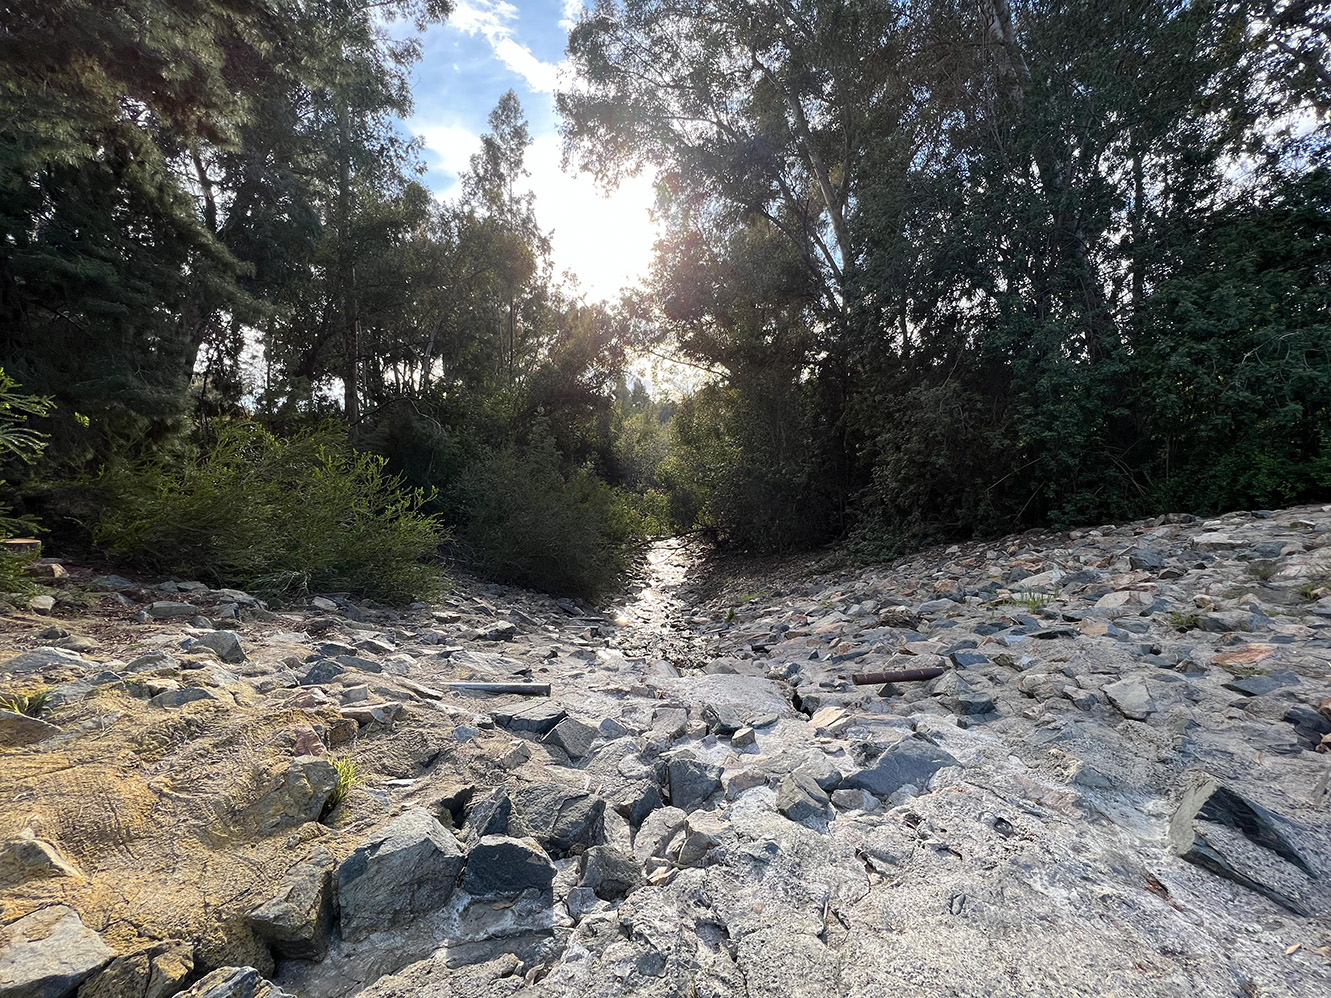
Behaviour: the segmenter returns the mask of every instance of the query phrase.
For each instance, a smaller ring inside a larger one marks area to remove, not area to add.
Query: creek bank
[[[684,589],[695,552],[678,540],[653,550],[644,587],[609,610],[466,581],[442,604],[394,612],[329,593],[279,612],[240,592],[92,577],[73,566],[47,590],[56,616],[8,615],[0,675],[5,691],[50,686],[56,706],[0,757],[0,775],[16,792],[0,805],[1,995],[129,994],[234,996],[635,995],[1102,995],[1108,985],[1139,995],[1321,995],[1331,991],[1331,836],[1327,820],[1331,729],[1331,506],[1197,520],[1182,517],[935,549],[878,568],[812,575],[796,567],[721,584],[700,604]],[[935,667],[945,672],[927,683],[857,688],[850,673]],[[463,695],[445,682],[549,683],[550,697]],[[68,935],[79,963],[64,976],[36,977]],[[356,764],[339,803],[336,762]],[[25,919],[48,920],[64,934],[25,931]]]

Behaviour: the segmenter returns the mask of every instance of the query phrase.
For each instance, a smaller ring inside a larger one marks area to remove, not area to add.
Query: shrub
[[[330,425],[281,440],[252,422],[224,426],[213,446],[192,460],[178,462],[157,458],[135,464],[121,463],[106,467],[94,485],[105,507],[93,529],[94,542],[108,554],[138,568],[205,579],[275,596],[307,591],[348,591],[395,604],[435,596],[443,583],[439,571],[420,562],[436,551],[443,534],[436,520],[420,509],[427,498],[421,491],[404,489],[384,469],[384,459],[352,450],[340,432]]]
[[[629,543],[635,539],[634,516],[626,497],[585,468],[565,473],[553,437],[538,424],[527,447],[510,444],[466,469],[459,487],[468,511],[462,535],[482,567],[491,576],[509,583],[591,599],[610,591],[621,583],[630,563]]]

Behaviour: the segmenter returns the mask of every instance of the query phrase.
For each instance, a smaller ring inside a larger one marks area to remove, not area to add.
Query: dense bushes
[[[394,603],[429,598],[441,588],[441,573],[420,561],[434,553],[442,537],[438,522],[422,510],[426,497],[419,490],[404,490],[385,470],[384,459],[352,450],[341,433],[332,427],[306,431],[282,440],[252,422],[225,426],[211,445],[191,461],[173,461],[160,458],[134,464],[122,462],[107,466],[92,487],[103,508],[93,528],[94,543],[119,561],[138,568],[228,584],[274,595],[347,591]]]
[[[589,598],[597,597],[619,585],[630,564],[628,544],[637,533],[634,513],[625,496],[584,467],[566,472],[552,437],[539,426],[526,446],[508,444],[467,469],[459,486],[467,511],[460,535],[484,570],[491,576],[510,583]]]

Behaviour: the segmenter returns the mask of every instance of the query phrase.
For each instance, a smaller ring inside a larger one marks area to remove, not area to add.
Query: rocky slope
[[[0,712],[0,998],[449,996],[1216,995],[1321,996],[1331,993],[1331,754],[1331,634],[1331,506],[1195,520],[1186,517],[936,549],[879,569],[823,573],[803,565],[711,579],[705,599],[686,577],[695,554],[681,541],[655,547],[640,591],[604,612],[523,592],[464,582],[444,604],[397,613],[330,595],[275,613],[247,594],[177,582],[155,586],[53,566],[48,599],[0,618],[0,686],[9,696],[49,691],[39,716]],[[855,686],[850,674],[936,666],[945,671],[929,682]],[[458,681],[549,684],[550,696],[482,695],[445,686]]]

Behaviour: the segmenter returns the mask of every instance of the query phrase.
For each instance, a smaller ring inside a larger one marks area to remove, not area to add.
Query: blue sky
[[[555,268],[576,273],[580,286],[591,298],[613,298],[619,287],[634,282],[646,272],[656,231],[650,219],[651,187],[648,177],[632,181],[607,198],[588,177],[567,176],[560,167],[561,150],[553,95],[569,72],[564,59],[568,28],[583,7],[582,0],[458,0],[451,19],[428,30],[423,40],[423,58],[414,71],[415,114],[405,125],[426,142],[427,183],[441,198],[455,195],[458,181],[487,128],[487,117],[501,95],[511,87],[524,105],[534,143],[527,157],[541,227],[552,231]]]

